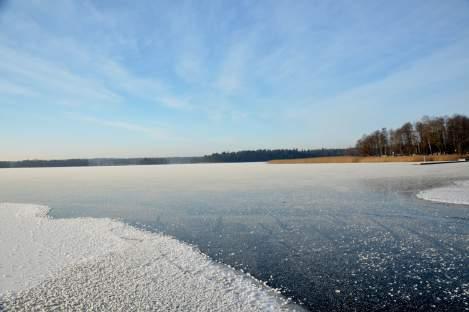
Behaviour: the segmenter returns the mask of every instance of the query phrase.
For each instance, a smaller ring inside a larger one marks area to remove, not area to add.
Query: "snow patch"
[[[120,222],[109,219],[80,218],[72,219],[54,219],[47,217],[48,208],[43,206],[20,204],[0,204],[0,249],[2,253],[0,260],[0,307],[6,310],[125,310],[152,311],[156,310],[239,311],[257,311],[300,310],[274,290],[264,286],[258,281],[227,267],[213,262],[195,249],[171,237],[139,230]]]
[[[448,186],[435,188],[427,190],[421,191],[417,194],[418,198],[431,201],[456,204],[469,205],[469,180],[464,181],[457,181],[452,184]]]

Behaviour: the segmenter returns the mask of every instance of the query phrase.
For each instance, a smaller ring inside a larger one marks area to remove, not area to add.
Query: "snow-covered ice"
[[[437,202],[449,203],[456,204],[469,205],[469,180],[464,181],[456,181],[452,184],[447,186],[435,188],[427,190],[420,191],[417,195],[418,198]]]
[[[47,216],[48,208],[44,206],[21,204],[0,204],[0,249],[2,253],[0,260],[0,309],[23,310],[114,310],[129,311],[133,310],[224,311],[270,311],[298,309],[276,292],[250,277],[212,261],[192,247],[168,236],[142,231],[120,222],[109,219],[77,218],[73,219],[54,219]]]

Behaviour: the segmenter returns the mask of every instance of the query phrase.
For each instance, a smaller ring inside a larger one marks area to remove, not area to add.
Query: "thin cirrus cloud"
[[[51,102],[59,103],[78,98],[85,104],[91,101],[95,103],[115,103],[120,101],[120,96],[108,89],[99,82],[95,80],[85,78],[49,61],[47,61],[11,48],[0,47],[0,57],[3,61],[0,64],[0,71],[12,80],[29,86],[29,91],[40,95],[39,97],[47,98]]]
[[[168,138],[167,133],[163,130],[158,128],[142,126],[141,124],[131,123],[127,121],[112,120],[102,119],[90,116],[86,116],[70,113],[66,115],[71,119],[80,121],[97,125],[101,127],[105,127],[123,130],[137,133],[159,140]]]
[[[469,68],[469,57],[466,52],[469,48],[469,42],[464,42],[451,46],[436,53],[423,58],[381,79],[360,86],[321,101],[309,99],[298,106],[285,110],[284,114],[294,123],[310,120],[315,116],[319,121],[321,128],[328,129],[329,133],[340,132],[340,128],[331,126],[331,122],[351,127],[349,116],[354,116],[354,121],[361,121],[363,125],[360,130],[364,133],[370,128],[370,124],[376,128],[385,127],[400,127],[400,109],[403,105],[408,113],[419,117],[432,114],[445,115],[455,113],[447,110],[448,106],[455,108],[457,113],[467,111],[467,104],[469,100],[469,91],[465,85],[467,81],[467,68]],[[342,135],[344,144],[354,139],[358,134],[351,134]],[[390,112],[389,116],[379,112]]]
[[[0,80],[0,93],[4,95],[23,96],[33,96],[38,95],[33,91],[32,91],[27,87],[20,84],[8,82],[10,81]]]
[[[90,157],[97,142],[108,141],[110,151],[124,151],[125,142],[107,140],[105,128],[127,132],[126,140],[143,144],[135,147],[147,152],[157,141],[159,151],[164,140],[166,154],[177,153],[183,148],[176,142],[192,142],[194,152],[200,153],[198,145],[211,150],[232,150],[255,147],[298,147],[349,146],[364,132],[383,126],[391,127],[426,114],[469,113],[467,93],[463,87],[469,83],[469,66],[465,52],[469,46],[469,4],[465,1],[360,1],[295,1],[253,2],[211,1],[205,2],[141,1],[137,3],[85,0],[67,0],[56,2],[7,1],[0,9],[0,95],[4,101],[0,105],[0,120],[10,139],[21,132],[21,140],[33,140],[37,125],[35,115],[52,120],[41,131],[44,137],[53,137],[55,132],[79,133],[82,126],[96,135],[90,137]],[[57,120],[71,111],[76,115],[65,126]],[[21,128],[4,116],[14,116],[30,126]],[[212,146],[209,137],[216,133],[217,143]],[[335,126],[324,136],[323,128]],[[163,129],[151,125],[165,125]]]
[[[126,94],[130,95],[173,108],[188,108],[188,103],[184,100],[168,94],[161,82],[154,79],[144,79],[133,76],[118,64],[107,60],[99,60],[93,69],[94,76],[90,77],[75,72],[63,66],[57,65],[49,61],[8,48],[0,47],[0,56],[3,61],[0,66],[2,72],[18,81],[29,84],[29,91],[19,84],[9,83],[11,92],[37,94],[41,93],[51,101],[57,103],[66,103],[72,99],[76,102],[80,102],[84,105],[115,104],[122,102]]]

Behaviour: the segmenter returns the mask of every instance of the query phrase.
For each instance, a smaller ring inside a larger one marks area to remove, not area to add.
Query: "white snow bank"
[[[67,310],[115,310],[130,311],[134,310],[189,311],[238,311],[293,310],[293,306],[273,290],[266,287],[254,279],[211,261],[205,256],[188,245],[166,236],[142,231],[113,220],[85,218],[71,219],[53,219],[47,217],[48,208],[43,206],[19,204],[0,204],[0,308],[15,310],[48,310],[52,309]]]
[[[417,194],[417,198],[438,202],[457,204],[469,205],[469,181],[456,181],[451,185],[422,191]]]

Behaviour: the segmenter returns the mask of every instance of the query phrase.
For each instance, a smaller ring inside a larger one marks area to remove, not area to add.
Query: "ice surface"
[[[422,166],[404,163],[387,164],[315,164],[281,165],[259,164],[196,164],[192,165],[0,169],[0,202],[25,202],[42,203],[53,208],[49,214],[57,222],[78,217],[111,218],[121,220],[138,228],[170,234],[179,240],[193,244],[211,258],[249,273],[314,311],[406,310],[464,311],[469,305],[469,278],[467,260],[469,222],[467,218],[469,206],[436,203],[415,198],[418,192],[451,184],[455,181],[469,180],[469,163]],[[119,271],[117,264],[108,274],[105,267],[93,263],[120,263],[123,252],[96,255],[96,261],[68,265],[46,281],[39,279],[34,288],[9,297],[17,307],[51,298],[48,302],[73,302],[74,298],[85,298],[84,302],[100,305],[104,297],[101,291],[114,288],[110,295],[129,298],[134,295],[118,293],[131,288],[119,286],[136,273],[128,269]],[[118,271],[114,287],[97,288],[89,286],[96,278],[102,281],[100,269],[107,275]],[[68,284],[82,272],[86,272],[80,291],[74,291],[74,287],[66,286],[63,294],[56,294],[68,278]],[[0,256],[1,266],[10,252],[3,247]],[[103,234],[98,241],[102,243],[109,234]],[[144,294],[137,285],[136,294]],[[145,298],[131,302],[148,302]],[[183,292],[168,297],[188,294]],[[124,264],[122,268],[136,267]],[[89,299],[94,293],[97,299]]]
[[[464,181],[457,181],[452,184],[448,186],[435,188],[427,190],[422,191],[417,194],[417,197],[423,199],[438,202],[457,204],[469,205],[469,180]]]
[[[142,231],[120,222],[109,219],[77,218],[73,219],[54,219],[47,217],[48,208],[44,206],[20,204],[0,204],[0,249],[2,253],[0,260],[0,309],[10,310],[47,310],[58,309],[142,311],[146,310],[249,311],[292,310],[293,306],[276,292],[253,279],[227,267],[213,262],[194,248],[168,236]]]

